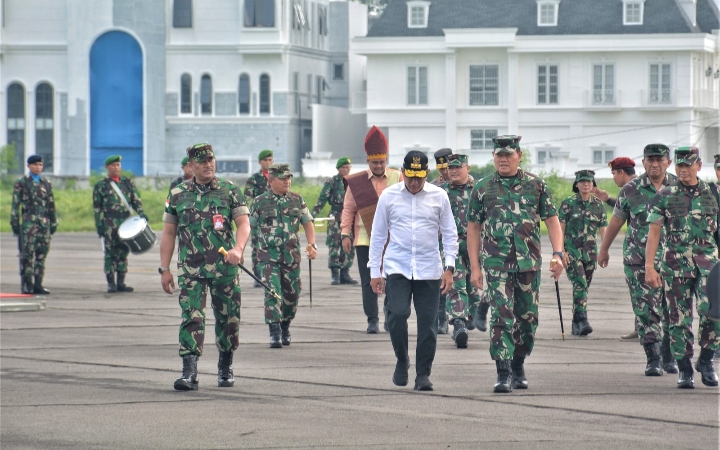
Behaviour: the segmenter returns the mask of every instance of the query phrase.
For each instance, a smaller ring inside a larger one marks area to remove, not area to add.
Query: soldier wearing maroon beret
[[[608,163],[616,185],[621,188],[628,182],[636,177],[634,168],[636,164],[630,157],[617,157]],[[602,201],[611,207],[614,207],[617,199],[609,196],[608,192],[594,186],[592,193]]]

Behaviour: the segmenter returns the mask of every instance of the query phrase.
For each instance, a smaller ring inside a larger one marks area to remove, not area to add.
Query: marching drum
[[[146,252],[153,247],[157,239],[155,234],[146,220],[139,216],[132,216],[125,220],[118,229],[118,236],[129,248],[132,254],[138,255]]]

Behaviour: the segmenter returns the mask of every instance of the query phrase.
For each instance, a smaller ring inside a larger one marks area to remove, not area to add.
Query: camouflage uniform
[[[317,202],[311,213],[312,217],[317,217],[326,203],[330,203],[330,210],[329,215],[336,220],[328,222],[326,244],[329,248],[329,254],[328,267],[331,269],[348,269],[352,266],[354,259],[354,247],[351,246],[351,253],[346,253],[342,247],[341,234],[341,223],[345,189],[343,182],[343,177],[338,174],[328,179],[327,179],[322,189]]]
[[[173,188],[167,200],[163,221],[177,225],[177,234],[179,239],[178,256],[178,281],[180,289],[179,302],[182,312],[182,320],[179,332],[180,356],[191,355],[201,356],[203,351],[205,324],[206,291],[210,293],[215,322],[216,347],[222,352],[232,352],[238,347],[241,298],[241,291],[238,281],[238,267],[227,263],[218,251],[219,247],[232,248],[235,244],[235,235],[232,224],[239,216],[249,214],[245,199],[238,186],[229,181],[215,178],[207,185],[197,185],[194,179]],[[213,218],[216,214],[222,216],[222,229],[215,229]]]
[[[490,353],[493,360],[508,360],[514,357],[523,358],[532,352],[538,320],[538,301],[541,268],[540,235],[540,222],[558,214],[551,200],[551,194],[544,181],[536,176],[519,169],[515,177],[503,177],[496,173],[475,183],[468,206],[467,221],[481,224],[482,248],[482,265],[486,273],[486,286],[485,293],[492,307],[492,328]]]
[[[592,195],[588,201],[583,201],[579,193],[571,196],[563,201],[560,207],[558,217],[561,223],[565,223],[564,245],[569,261],[567,269],[567,275],[573,287],[573,313],[587,313],[587,296],[589,287],[591,283],[593,274],[597,267],[597,234],[599,229],[608,225],[605,209],[601,200]]]
[[[98,234],[104,241],[104,271],[107,276],[117,272],[123,274],[127,272],[127,259],[130,249],[119,239],[118,230],[123,221],[131,215],[111,185],[112,180],[108,177],[98,182],[95,186],[93,192],[93,203],[96,229]],[[138,191],[133,182],[125,176],[121,176],[117,185],[130,206],[142,217],[148,220],[142,206],[142,202]]]
[[[268,180],[261,170],[250,177],[247,181],[244,190],[244,196],[250,204],[256,198],[269,190]],[[252,247],[251,259],[254,273],[258,278],[262,277],[257,267],[258,267],[257,248],[259,244],[257,239],[258,239],[256,228],[251,228],[251,234],[250,238]]]
[[[258,270],[264,282],[283,298],[282,304],[268,292],[265,293],[265,322],[269,324],[291,321],[295,317],[301,289],[300,270],[301,251],[298,233],[300,226],[314,220],[304,200],[299,194],[290,192],[280,196],[268,191],[256,198],[250,209],[250,224],[257,234],[257,244]]]
[[[663,333],[668,331],[666,300],[662,288],[652,288],[645,283],[645,251],[649,226],[647,219],[649,205],[656,194],[655,187],[649,179],[647,174],[629,181],[621,190],[614,210],[613,215],[624,221],[628,221],[627,232],[623,246],[625,274],[636,319],[637,328],[641,345],[661,342]],[[667,174],[662,185],[667,186],[675,183],[677,179],[673,174]],[[655,264],[659,265],[662,254],[663,233],[658,251],[655,257]]]
[[[692,310],[693,296],[697,299],[696,307],[699,317],[699,344],[702,349],[708,349],[714,352],[720,344],[720,322],[710,320],[707,315],[709,304],[706,295],[707,276],[718,260],[718,248],[713,236],[717,228],[718,200],[707,183],[699,180],[697,186],[690,188],[680,183],[663,188],[653,199],[647,219],[648,223],[654,223],[663,227],[666,236],[662,261],[659,267],[665,283],[665,291],[669,308],[669,331],[673,355],[676,360],[693,357],[694,336],[692,330],[693,314]]]
[[[10,223],[14,234],[19,236],[21,247],[20,275],[23,282],[23,291],[33,292],[32,286],[41,287],[44,274],[46,257],[49,251],[51,236],[57,228],[58,224],[51,182],[42,176],[36,183],[30,174],[17,180],[14,185],[13,190]],[[33,275],[35,280],[33,285]]]
[[[180,176],[172,181],[170,185],[169,192],[169,194],[172,190],[174,188],[185,181],[187,180],[182,176]]]

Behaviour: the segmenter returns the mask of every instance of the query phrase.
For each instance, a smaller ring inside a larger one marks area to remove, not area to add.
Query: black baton
[[[275,297],[278,300],[282,300],[280,296],[272,289],[266,284],[245,267],[241,264],[238,263],[237,266],[259,283],[267,290],[269,291],[271,295]],[[220,247],[217,251],[226,257],[228,256],[228,252],[223,248],[225,247]]]

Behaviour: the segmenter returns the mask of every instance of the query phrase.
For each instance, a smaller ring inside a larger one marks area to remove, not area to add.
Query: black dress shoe
[[[409,361],[401,362],[402,361],[397,361],[394,373],[392,379],[393,384],[397,386],[406,386],[408,383],[408,372],[410,365]]]
[[[414,390],[423,391],[433,391],[433,385],[430,381],[428,375],[417,375],[415,382]]]
[[[379,323],[378,319],[374,319],[370,321],[369,320],[366,333],[369,334],[379,334]]]

